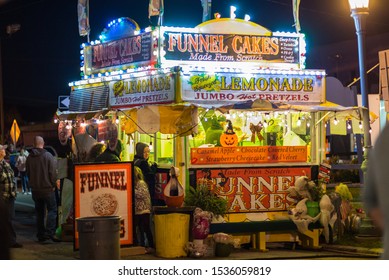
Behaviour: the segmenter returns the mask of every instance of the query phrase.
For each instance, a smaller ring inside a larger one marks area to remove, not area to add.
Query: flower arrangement
[[[349,189],[347,185],[342,183],[341,183],[335,187],[335,193],[339,194],[339,196],[343,199],[341,200],[346,200],[350,201],[354,199],[353,198],[352,194]]]
[[[224,233],[217,233],[213,235],[213,240],[217,243],[229,244],[233,245],[234,242],[233,237],[234,236]]]

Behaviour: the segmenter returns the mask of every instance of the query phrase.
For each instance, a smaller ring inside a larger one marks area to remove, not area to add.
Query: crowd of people
[[[0,145],[0,238],[2,241],[0,247],[0,259],[10,259],[10,248],[19,248],[24,246],[16,241],[17,238],[13,223],[15,212],[15,202],[18,191],[17,177],[19,177],[22,185],[22,193],[26,195],[31,194],[35,205],[36,216],[37,238],[39,242],[43,242],[47,240],[51,240],[55,242],[60,242],[60,240],[55,234],[57,223],[57,203],[55,195],[56,190],[59,186],[59,180],[57,180],[57,163],[55,158],[48,152],[44,148],[44,139],[38,135],[34,139],[34,146],[29,154],[23,146],[17,154],[13,145]]]
[[[37,135],[34,139],[34,146],[29,152],[22,146],[18,153],[12,145],[0,145],[0,230],[0,254],[0,259],[10,259],[10,248],[19,248],[24,246],[16,241],[17,236],[13,224],[15,212],[15,201],[18,194],[18,179],[20,180],[21,190],[20,195],[31,195],[35,205],[37,238],[38,243],[49,240],[56,242],[62,241],[56,236],[58,203],[56,195],[60,187],[60,182],[57,178],[58,173],[56,160],[53,155],[44,149],[44,139]],[[154,244],[153,224],[151,215],[153,206],[164,205],[163,201],[155,199],[155,176],[157,169],[156,163],[149,163],[150,149],[149,145],[139,142],[136,146],[134,161],[134,180],[133,185],[135,201],[134,226],[135,244],[144,247],[147,254],[155,251]],[[117,144],[113,145],[97,143],[91,149],[88,156],[88,162],[121,162],[121,156],[124,146],[121,141],[117,139]]]

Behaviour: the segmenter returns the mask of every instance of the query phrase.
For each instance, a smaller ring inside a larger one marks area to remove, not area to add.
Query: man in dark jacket
[[[109,145],[109,142],[103,153],[100,154],[95,160],[95,162],[120,162],[121,160],[121,153],[123,149],[123,145],[121,141],[119,140],[117,140],[116,146]]]
[[[136,145],[136,149],[134,159],[134,165],[141,169],[146,182],[148,185],[151,198],[153,206],[160,206],[165,204],[163,200],[158,200],[155,195],[156,179],[157,163],[154,163],[150,165],[148,161],[150,153],[150,147],[146,144],[139,141]]]
[[[44,139],[40,136],[36,136],[34,139],[34,147],[28,157],[26,163],[26,171],[30,184],[32,192],[32,198],[35,203],[35,207],[37,223],[37,235],[38,241],[43,242],[49,239],[55,242],[59,242],[60,240],[55,234],[56,230],[57,208],[57,204],[55,194],[55,189],[59,184],[59,180],[57,180],[57,164],[56,160],[49,152],[44,149]]]

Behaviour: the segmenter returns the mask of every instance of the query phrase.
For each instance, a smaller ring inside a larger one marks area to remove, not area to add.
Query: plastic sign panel
[[[75,196],[74,194],[75,204],[75,218],[86,217],[120,216],[120,245],[127,245],[133,244],[133,207],[132,203],[133,199],[132,188],[132,162],[121,162],[119,163],[89,164],[75,165],[74,170]],[[78,231],[75,229],[75,249],[79,247]]]
[[[131,107],[134,106],[156,104],[163,104],[175,102],[174,83],[173,74],[169,73],[167,74],[159,74],[129,78],[124,80],[113,81],[109,83],[109,105],[113,108]]]
[[[112,71],[119,67],[134,65],[138,66],[151,64],[152,58],[152,38],[151,31],[134,36],[132,36],[111,41],[104,43],[86,46],[84,50],[85,73],[88,75],[106,71]]]
[[[246,147],[228,147],[194,148],[191,149],[191,165],[208,165],[231,164],[269,163],[292,162],[307,162],[307,146],[248,146]]]
[[[212,34],[188,32],[180,32],[169,29],[165,27],[164,38],[164,49],[165,54],[163,62],[179,62],[181,65],[186,64],[219,63],[222,68],[224,65],[242,63],[253,66],[263,66],[281,69],[300,69],[300,48],[305,44],[302,44],[303,37],[298,34],[287,36],[273,36],[259,35],[237,34]]]
[[[245,212],[259,212],[282,211],[288,210],[295,200],[289,196],[289,188],[294,186],[296,179],[301,176],[306,176],[311,177],[312,170],[310,166],[304,167],[284,167],[242,168],[220,168],[210,169],[208,168],[196,169],[190,173],[195,175],[195,179],[196,185],[203,185],[210,186],[218,196],[225,197],[228,201],[228,212],[232,213]]]
[[[182,100],[198,104],[205,104],[209,105],[222,106],[228,103],[241,103],[246,101],[265,100],[275,103],[302,104],[316,103],[318,104],[324,101],[325,95],[325,76],[316,74],[314,70],[310,72],[306,71],[298,74],[282,74],[262,73],[254,74],[232,73],[225,73],[221,72],[217,73],[191,72],[190,74],[182,76]]]

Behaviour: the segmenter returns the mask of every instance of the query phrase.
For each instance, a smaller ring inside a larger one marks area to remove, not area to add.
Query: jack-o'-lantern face
[[[226,147],[234,147],[238,145],[238,138],[236,134],[234,132],[233,134],[223,133],[220,137],[220,142],[221,146]]]

